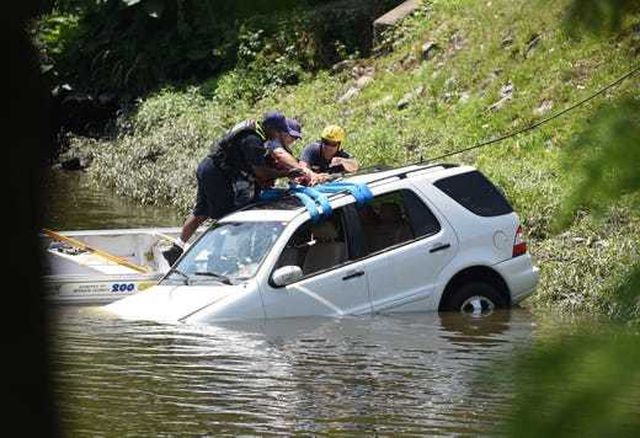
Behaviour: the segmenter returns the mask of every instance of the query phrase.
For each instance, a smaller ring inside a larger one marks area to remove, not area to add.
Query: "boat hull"
[[[181,232],[181,228],[167,228],[92,230],[54,232],[46,230],[41,237],[44,248],[45,274],[43,278],[44,291],[46,300],[53,304],[103,305],[124,297],[136,294],[156,284],[170,268],[161,251],[172,245]],[[205,230],[200,228],[196,233],[196,238]]]
[[[50,276],[44,278],[44,289],[48,303],[57,304],[100,305],[110,303],[121,298],[136,294],[156,284],[163,277],[162,273],[126,276],[122,275],[87,276],[83,275],[70,275]]]

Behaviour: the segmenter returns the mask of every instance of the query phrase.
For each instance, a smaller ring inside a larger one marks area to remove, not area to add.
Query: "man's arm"
[[[281,169],[268,166],[253,166],[253,170],[255,175],[258,180],[271,180],[276,179],[282,177],[294,177],[303,175],[302,171],[298,169],[286,168]]]
[[[359,164],[356,159],[350,158],[339,157],[335,156],[331,162],[330,167],[338,166],[342,166],[345,172],[356,172],[359,168]]]
[[[340,166],[342,171],[347,172],[356,172],[359,168],[359,164],[357,160],[353,158],[349,153],[341,149],[332,159],[330,165],[332,167],[336,167]]]
[[[297,176],[304,176],[300,180],[300,182],[306,182],[310,185],[314,185],[326,181],[326,175],[316,173],[304,163],[299,161],[284,148],[280,147],[273,150],[273,156],[277,163],[281,164],[285,167],[288,167],[290,171],[301,173]]]

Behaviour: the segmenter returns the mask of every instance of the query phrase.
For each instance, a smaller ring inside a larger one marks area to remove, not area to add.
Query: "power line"
[[[448,157],[496,143],[534,129],[555,119],[569,112],[586,103],[613,87],[616,86],[631,76],[640,71],[640,64],[633,69],[617,79],[602,88],[593,94],[572,105],[567,108],[539,121],[519,130],[506,134],[490,140],[485,141],[470,147],[465,148],[435,157],[436,158],[429,158],[426,160],[431,162],[440,160]],[[421,158],[420,163],[424,162]]]

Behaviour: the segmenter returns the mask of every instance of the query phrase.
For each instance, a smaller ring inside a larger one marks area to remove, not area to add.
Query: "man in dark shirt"
[[[345,132],[340,126],[334,125],[328,125],[322,132],[320,141],[309,144],[303,150],[299,159],[302,166],[311,168],[313,171],[323,173],[333,173],[354,172],[358,170],[359,166],[358,162],[347,152],[342,149],[341,145],[345,138]]]
[[[196,172],[198,186],[195,207],[184,223],[180,237],[171,248],[162,253],[172,266],[183,251],[186,244],[197,228],[208,218],[218,219],[254,201],[261,190],[257,180],[266,180],[300,175],[309,171],[294,163],[288,166],[274,166],[269,160],[270,150],[264,147],[267,141],[275,141],[289,146],[295,139],[300,137],[300,132],[294,129],[295,123],[278,112],[268,112],[261,121],[244,121],[233,127],[225,136],[214,143],[209,154],[199,163]]]
[[[301,127],[297,120],[293,119],[288,119],[289,126],[295,132],[300,134],[299,136],[292,136],[294,140],[289,143],[277,140],[270,140],[265,143],[265,147],[270,151],[270,159],[273,163],[273,166],[277,168],[286,168],[293,167],[302,169],[303,173],[298,177],[292,180],[297,183],[311,186],[324,181],[324,176],[314,172],[310,167],[302,167],[298,160],[294,155],[291,149],[291,144],[302,136],[301,133]],[[275,179],[263,181],[259,181],[262,188],[268,188],[273,187],[275,183]]]

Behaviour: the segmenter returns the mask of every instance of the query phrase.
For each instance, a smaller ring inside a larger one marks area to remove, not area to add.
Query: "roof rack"
[[[411,173],[437,167],[441,167],[447,169],[460,166],[458,164],[448,163],[437,163],[429,164],[413,163],[411,164],[395,168],[391,166],[381,165],[370,166],[356,173],[349,174],[349,177],[359,176],[374,173],[381,173],[396,169],[401,172],[387,175],[367,182],[366,184],[369,185],[383,181],[392,178],[404,179]],[[258,201],[247,205],[235,211],[242,211],[250,209],[256,205],[263,205],[274,201]],[[327,194],[327,198],[331,199],[341,195],[349,194],[348,190],[343,191],[330,194]],[[412,167],[409,169],[401,170],[407,167]],[[299,208],[305,208],[302,204]]]
[[[436,167],[442,167],[446,169],[460,166],[458,164],[448,163],[437,163],[421,165],[420,163],[413,163],[396,169],[399,171],[407,167],[412,167],[411,169],[407,169],[398,173],[386,175],[377,179],[367,182],[367,184],[371,184],[379,182],[391,178],[397,178],[402,179],[406,178],[408,174],[415,172],[424,170]],[[356,176],[359,174],[352,174],[348,177]],[[390,168],[388,170],[392,170],[395,168]],[[419,166],[417,168],[411,166]]]

